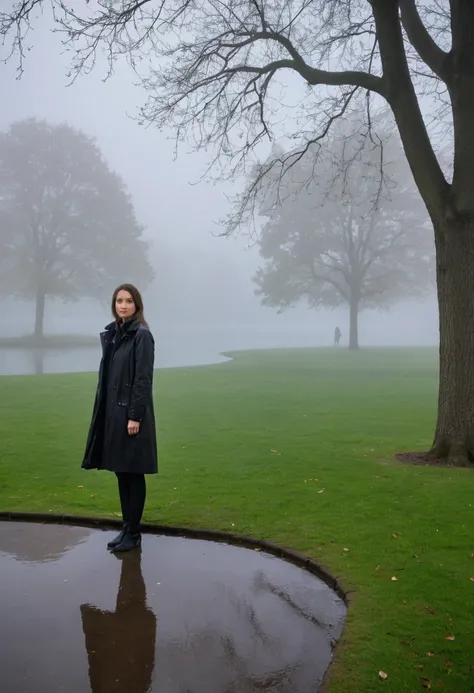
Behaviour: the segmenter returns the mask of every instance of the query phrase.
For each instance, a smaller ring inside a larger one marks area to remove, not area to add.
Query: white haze
[[[210,159],[203,153],[182,153],[175,162],[173,134],[142,128],[131,118],[145,98],[143,91],[133,85],[134,75],[123,62],[117,67],[115,76],[105,83],[100,65],[92,74],[67,87],[68,56],[60,55],[60,40],[49,33],[47,18],[43,18],[28,38],[34,49],[28,53],[25,74],[16,81],[15,62],[0,66],[0,88],[2,96],[0,127],[3,131],[15,120],[34,117],[56,123],[65,121],[95,137],[108,162],[123,178],[132,194],[138,219],[147,227],[147,235],[153,242],[154,265],[161,268],[156,286],[145,293],[147,315],[157,339],[177,344],[183,341],[210,357],[223,349],[331,345],[335,326],[339,325],[345,338],[349,332],[347,310],[311,312],[303,305],[282,314],[260,306],[251,278],[259,262],[258,252],[244,235],[231,240],[214,237],[219,230],[214,222],[229,211],[228,195],[235,191],[230,183],[215,185],[198,181]],[[360,340],[362,345],[431,345],[437,342],[438,335],[436,303],[433,299],[426,302],[404,302],[388,313],[366,312],[360,318]],[[85,301],[66,305],[48,301],[45,322],[45,333],[66,332],[90,334],[98,332],[109,319],[109,307]],[[20,335],[32,331],[35,306],[7,300],[7,321],[2,321],[1,336]],[[302,87],[300,79],[288,77],[288,93],[296,98]]]

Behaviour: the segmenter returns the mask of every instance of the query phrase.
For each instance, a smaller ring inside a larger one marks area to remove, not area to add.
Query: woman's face
[[[117,295],[115,305],[117,314],[122,320],[126,320],[132,317],[136,312],[136,307],[132,297],[129,292],[124,290],[120,290]]]

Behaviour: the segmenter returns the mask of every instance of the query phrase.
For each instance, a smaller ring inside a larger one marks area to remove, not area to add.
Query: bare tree
[[[150,97],[142,112],[143,120],[161,125],[175,125],[178,138],[189,138],[198,146],[216,145],[216,155],[244,165],[258,142],[271,135],[281,113],[279,82],[288,70],[300,76],[307,86],[292,135],[301,137],[303,150],[309,141],[321,142],[336,119],[349,110],[359,94],[366,94],[367,111],[366,132],[374,137],[369,108],[383,101],[391,107],[412,173],[433,223],[437,257],[437,278],[440,325],[440,372],[438,417],[431,455],[454,465],[474,465],[474,180],[474,4],[469,0],[313,0],[205,0],[197,4],[191,0],[103,0],[87,3],[81,14],[73,0],[49,0],[75,54],[72,66],[74,75],[92,67],[98,48],[106,47],[112,64],[117,55],[125,54],[139,73],[147,63],[139,58],[153,53],[159,61],[142,76]],[[35,9],[47,4],[45,0],[21,0],[0,14],[0,31],[11,43],[11,50],[22,53],[24,36]],[[446,116],[451,124],[454,149],[452,180],[446,176],[435,152],[439,142],[438,125]],[[428,105],[438,109],[432,122],[423,117],[424,100],[420,98],[420,84],[427,84]]]
[[[384,145],[385,157],[391,151],[391,161],[386,163],[385,175],[390,174],[393,190],[389,198],[385,195],[375,207],[372,200],[377,197],[380,185],[377,168],[371,166],[371,159],[379,154],[365,139],[361,148],[356,138],[347,133],[347,127],[336,127],[336,136],[328,143],[324,158],[311,150],[283,176],[278,172],[269,179],[270,194],[264,194],[260,212],[268,219],[258,240],[261,256],[266,262],[258,271],[255,278],[263,304],[284,310],[305,299],[311,308],[348,306],[350,319],[349,349],[359,349],[358,314],[363,309],[387,309],[405,297],[422,295],[434,287],[434,243],[427,224],[429,219],[394,137],[386,136]],[[342,150],[357,150],[357,156],[352,155],[344,177],[338,176]],[[279,197],[278,204],[272,204],[276,193]]]

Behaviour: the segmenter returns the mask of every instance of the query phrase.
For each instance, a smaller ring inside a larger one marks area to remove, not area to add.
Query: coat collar
[[[100,335],[102,345],[104,349],[112,342],[117,332],[117,325],[116,321],[114,321],[105,326],[104,331]],[[120,326],[118,334],[119,334],[119,339],[121,338],[130,336],[136,332],[140,327],[140,321],[136,318],[134,318]]]
[[[119,330],[123,335],[132,333],[137,331],[140,326],[140,322],[137,318],[133,318],[133,319],[122,324],[120,326]],[[117,332],[117,325],[116,321],[114,321],[105,326],[105,332],[109,334],[113,334]]]

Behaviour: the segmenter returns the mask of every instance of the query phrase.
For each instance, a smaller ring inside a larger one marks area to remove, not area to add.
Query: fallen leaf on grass
[[[434,653],[430,651],[430,652],[427,653],[427,656],[430,657],[436,656],[435,655]]]
[[[434,614],[436,613],[434,609],[428,608],[430,607],[425,606],[425,610],[432,615],[436,615]]]
[[[392,532],[392,537],[394,538],[398,538],[399,536],[399,534],[395,532],[393,534]]]
[[[429,690],[431,689],[431,685],[428,678],[424,678],[420,680],[421,686],[426,689]]]
[[[391,581],[398,581],[398,578],[394,576],[392,576],[391,579]]]
[[[343,550],[344,552],[348,552],[351,550],[348,548],[344,548]]]
[[[451,635],[449,637],[448,635],[445,639],[450,641],[454,641],[455,640],[455,636]]]
[[[448,660],[446,660],[445,662],[444,660],[444,664],[447,668],[451,668],[452,666],[452,662]]]
[[[85,487],[82,485],[78,485],[77,488],[82,489]]]
[[[319,494],[323,493],[325,489],[324,488],[319,491],[318,492]]]
[[[388,677],[387,673],[383,672],[384,671],[379,671],[379,678],[382,680],[386,680]]]
[[[470,577],[470,579],[469,577],[470,581],[474,583],[474,577]]]

